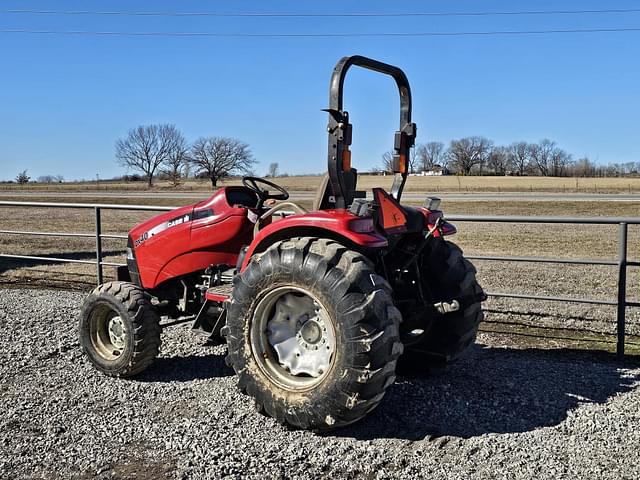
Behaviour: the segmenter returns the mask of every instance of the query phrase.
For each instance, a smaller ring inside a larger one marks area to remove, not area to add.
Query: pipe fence
[[[628,307],[640,307],[640,302],[629,300],[627,296],[627,267],[640,267],[640,261],[628,259],[628,230],[630,225],[640,225],[640,217],[579,217],[533,216],[490,216],[453,214],[445,216],[447,220],[453,221],[487,223],[534,224],[618,225],[618,250],[617,257],[610,259],[587,259],[509,256],[491,256],[471,255],[466,257],[470,260],[556,264],[590,265],[611,266],[617,267],[617,296],[615,300],[608,300],[560,296],[544,296],[518,293],[498,292],[486,292],[492,297],[536,300],[554,302],[616,306],[616,334],[617,338],[616,351],[619,357],[624,356],[626,331],[626,312]],[[39,236],[95,238],[96,254],[95,260],[85,260],[0,253],[0,257],[18,259],[47,261],[51,262],[92,264],[96,266],[96,277],[98,285],[103,283],[103,266],[126,266],[125,263],[106,262],[102,258],[102,239],[127,239],[127,235],[111,234],[102,233],[101,211],[106,210],[149,211],[170,211],[177,207],[138,205],[66,203],[5,201],[0,201],[0,207],[26,207],[57,208],[93,210],[95,217],[95,231],[91,233],[79,233],[7,230],[0,229],[0,234]]]
[[[102,233],[102,218],[101,214],[103,210],[150,211],[156,212],[173,210],[177,207],[140,205],[94,204],[53,202],[32,202],[10,201],[0,201],[0,206],[21,207],[57,208],[94,210],[95,228],[94,233],[45,232],[41,231],[21,231],[0,229],[0,234],[16,235],[62,237],[95,238],[96,252],[96,260],[90,260],[70,259],[66,258],[20,255],[0,253],[0,257],[8,258],[45,261],[51,262],[92,264],[96,265],[96,276],[98,285],[103,284],[103,266],[126,266],[126,263],[105,262],[102,258],[102,239],[128,239],[127,235]]]

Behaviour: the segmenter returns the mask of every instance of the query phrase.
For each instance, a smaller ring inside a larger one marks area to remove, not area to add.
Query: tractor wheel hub
[[[274,302],[272,312],[266,326],[267,341],[276,354],[278,364],[291,376],[313,377],[318,378],[328,371],[333,353],[335,349],[335,335],[332,327],[328,326],[329,318],[325,308],[310,296],[299,292],[288,291],[284,293]]]
[[[124,348],[125,344],[125,332],[124,325],[122,320],[120,316],[115,316],[109,320],[108,325],[108,330],[109,338],[113,346],[120,349]]]
[[[314,320],[307,320],[300,329],[298,333],[299,337],[305,342],[309,344],[317,344],[322,338],[322,328],[318,322]]]

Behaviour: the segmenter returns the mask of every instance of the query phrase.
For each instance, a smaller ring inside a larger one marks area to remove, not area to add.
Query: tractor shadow
[[[379,407],[357,424],[332,433],[333,435],[363,439],[392,438],[413,440],[430,439],[447,436],[468,438],[489,433],[514,433],[531,431],[541,427],[558,425],[567,418],[569,412],[584,404],[602,404],[614,395],[631,390],[640,379],[640,375],[626,370],[640,367],[638,358],[619,361],[612,354],[568,349],[555,349],[551,350],[499,348],[476,345],[470,352],[442,374],[434,376],[399,377],[387,393]]]
[[[4,273],[17,268],[24,267],[64,265],[64,262],[43,260],[27,259],[0,258],[0,274]],[[69,252],[63,252],[43,253],[39,252],[30,254],[45,258],[49,257],[54,258],[59,258],[73,260],[79,260],[96,261],[96,253],[94,249],[93,251]],[[113,250],[107,250],[103,249],[102,254],[103,258],[110,256],[123,256],[125,251],[121,249]],[[124,256],[122,262],[124,264]]]
[[[84,291],[90,290],[95,287],[96,278],[95,265],[87,264],[67,263],[55,261],[26,259],[0,258],[0,286],[20,287],[58,289]],[[95,251],[83,251],[79,252],[73,252],[33,253],[42,257],[60,258],[72,260],[80,260],[95,261],[96,257]],[[120,250],[103,250],[103,258],[111,256],[119,256],[124,253]],[[84,273],[70,271],[71,265],[88,267]],[[105,276],[108,276],[111,267],[104,267]],[[14,270],[16,274],[11,274]]]
[[[212,354],[165,357],[157,358],[149,368],[136,377],[137,381],[146,383],[149,382],[187,382],[195,380],[202,380],[232,376],[234,373],[232,369],[226,365],[224,355],[210,353]]]

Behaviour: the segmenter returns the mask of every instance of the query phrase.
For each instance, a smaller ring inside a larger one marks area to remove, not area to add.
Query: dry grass
[[[460,230],[455,240],[462,245],[467,253],[472,254],[573,257],[600,258],[613,258],[617,253],[618,230],[616,225],[517,224],[456,222]],[[637,217],[640,213],[640,203],[628,202],[447,202],[442,204],[444,211],[449,214],[514,215],[533,216],[537,215],[564,216],[620,216]],[[638,252],[633,250],[633,246],[639,244],[640,237],[639,227],[629,226],[629,236],[630,254],[639,257]]]
[[[435,192],[526,192],[607,193],[640,193],[640,178],[567,178],[545,177],[499,177],[455,176],[433,177],[409,176],[405,191],[420,192],[424,191]],[[97,190],[114,191],[148,191],[145,182],[103,182],[94,182],[54,184],[33,184],[25,186],[27,190],[45,192],[70,191],[93,191]],[[276,178],[277,183],[292,191],[316,191],[322,176],[292,176]],[[150,191],[211,191],[211,186],[209,180],[196,180],[190,179],[177,187],[171,186],[168,182],[158,181]],[[392,176],[382,176],[360,175],[358,185],[359,189],[370,190],[373,186],[391,187]],[[12,191],[25,190],[25,187],[13,184],[0,184],[0,191]],[[222,185],[240,184],[239,178],[222,182]]]

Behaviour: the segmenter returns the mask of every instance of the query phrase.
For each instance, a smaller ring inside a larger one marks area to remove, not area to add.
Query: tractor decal
[[[156,235],[167,229],[190,221],[191,218],[189,214],[185,214],[167,221],[159,224],[154,227],[141,235],[135,242],[136,247],[140,246],[147,239]]]

